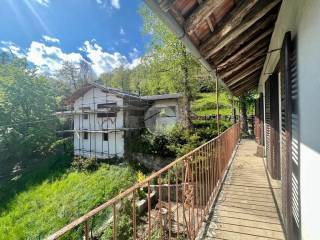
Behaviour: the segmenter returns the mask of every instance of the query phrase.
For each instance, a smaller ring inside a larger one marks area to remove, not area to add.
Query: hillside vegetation
[[[195,115],[200,116],[208,116],[215,115],[216,113],[216,96],[214,92],[209,92],[211,93],[199,93],[197,94],[195,99],[192,103],[191,108],[192,106],[192,111]],[[222,115],[232,115],[232,105],[229,94],[225,91],[224,91],[219,94],[219,113]]]
[[[0,215],[0,239],[6,240],[33,239],[42,239],[50,233],[54,232],[78,217],[86,213],[90,210],[116,195],[122,190],[132,185],[136,181],[136,176],[129,167],[102,165],[96,172],[82,172],[72,171],[57,178],[49,178],[40,184],[32,186],[28,189],[16,195],[14,199],[10,202],[5,210]]]

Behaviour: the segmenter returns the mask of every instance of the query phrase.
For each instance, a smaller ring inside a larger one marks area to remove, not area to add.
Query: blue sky
[[[144,53],[148,38],[141,34],[142,24],[142,20],[138,12],[139,7],[142,3],[142,0],[1,0],[0,17],[0,49],[3,51],[10,51],[20,57],[25,57],[43,72],[48,72],[52,73],[56,71],[60,68],[63,61],[72,61],[76,63],[83,59],[91,63],[94,70],[98,75],[111,70],[122,65],[132,68],[139,63],[139,59]]]

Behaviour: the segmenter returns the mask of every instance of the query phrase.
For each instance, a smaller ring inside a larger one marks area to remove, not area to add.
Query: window
[[[108,133],[103,133],[103,139],[104,141],[108,141]]]
[[[83,137],[84,140],[87,140],[88,138],[88,132],[84,132]]]
[[[116,117],[117,115],[117,113],[115,112],[108,112],[106,113],[97,113],[97,117],[99,118],[110,117]]]
[[[83,111],[87,110],[91,110],[92,109],[88,106],[83,106],[85,107],[79,107],[79,110],[83,110]]]
[[[88,119],[88,114],[84,114],[83,117],[83,119],[86,119],[84,120]]]
[[[114,102],[109,103],[97,104],[97,108],[99,109],[108,108],[112,108],[117,106],[118,105]]]

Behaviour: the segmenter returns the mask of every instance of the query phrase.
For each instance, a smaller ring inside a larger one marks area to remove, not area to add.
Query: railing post
[[[113,240],[116,240],[116,205],[114,202],[113,207],[113,211],[112,209],[113,213]]]
[[[88,221],[85,221],[84,223],[85,227],[84,225],[85,230],[84,228],[85,234],[85,240],[89,240],[89,232],[88,225]]]
[[[136,190],[133,190],[133,198],[132,203],[133,201],[132,205],[133,215],[133,240],[137,239],[136,238]]]

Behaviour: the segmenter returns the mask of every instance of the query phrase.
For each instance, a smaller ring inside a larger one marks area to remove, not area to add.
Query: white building
[[[181,94],[171,94],[141,97],[137,95],[123,92],[117,89],[105,87],[94,83],[90,83],[77,90],[68,98],[67,103],[73,108],[68,113],[73,115],[74,127],[74,154],[79,156],[100,158],[102,159],[116,157],[123,157],[126,151],[127,144],[133,133],[139,134],[141,130],[147,127],[152,131],[155,131],[168,128],[180,121],[180,104]]]

